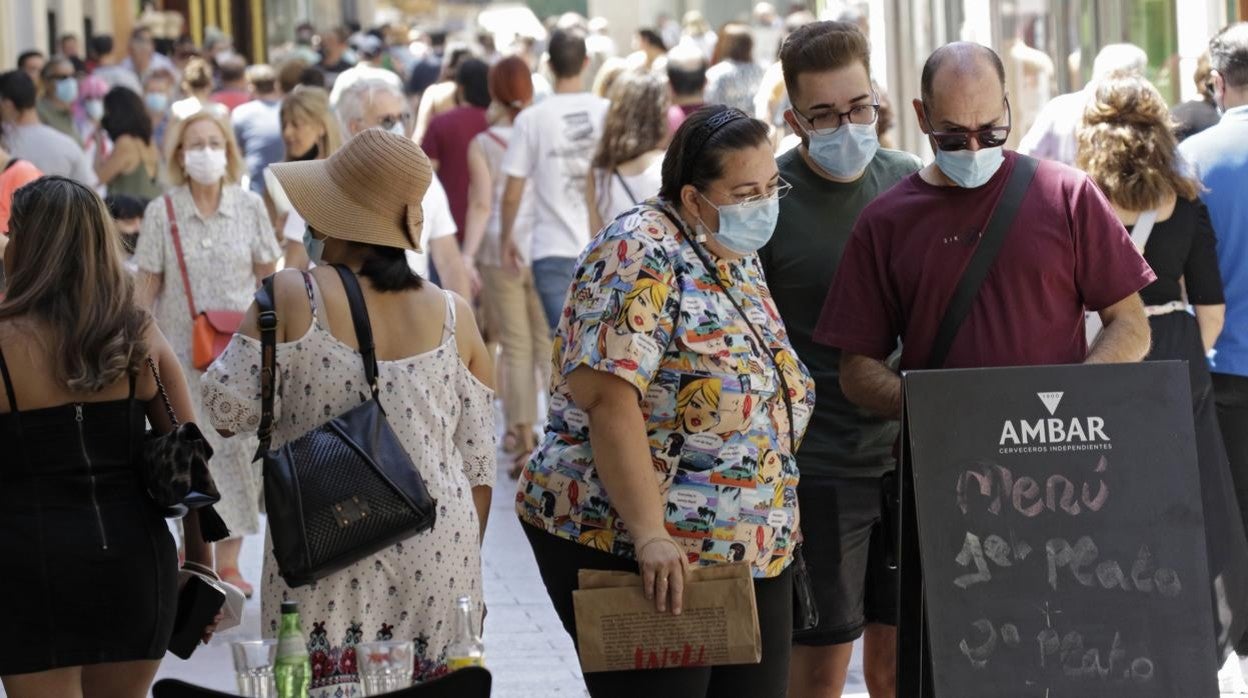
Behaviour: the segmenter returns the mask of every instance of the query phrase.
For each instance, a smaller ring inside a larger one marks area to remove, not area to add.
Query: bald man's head
[[[1005,73],[1001,59],[995,51],[983,45],[971,42],[954,42],[940,47],[929,56],[923,68],[921,79],[921,93],[923,101],[931,105],[936,89],[960,83],[980,82],[984,77],[995,75],[1004,97]]]

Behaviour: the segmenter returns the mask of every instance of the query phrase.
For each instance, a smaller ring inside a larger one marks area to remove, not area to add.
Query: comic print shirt
[[[544,436],[518,483],[517,513],[524,522],[563,538],[624,557],[634,557],[631,538],[596,473],[587,414],[574,403],[564,377],[582,365],[612,374],[637,387],[647,428],[653,472],[665,502],[666,528],[695,564],[708,565],[736,561],[750,562],[755,577],[775,577],[789,565],[799,521],[796,493],[798,474],[782,386],[787,386],[793,415],[792,433],[800,442],[814,405],[814,382],[793,351],[755,255],[732,262],[709,257],[727,283],[726,292],[664,211],[665,203],[653,199],[623,214],[599,233],[582,253],[555,338],[550,407]],[[777,357],[775,363],[750,328],[751,321]],[[734,306],[724,292],[731,293],[750,322]]]

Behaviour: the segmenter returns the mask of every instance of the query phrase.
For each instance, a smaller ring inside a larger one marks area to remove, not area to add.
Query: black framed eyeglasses
[[[856,105],[847,112],[837,112],[831,109],[822,110],[814,113],[809,116],[803,114],[794,107],[792,111],[801,118],[813,133],[823,133],[836,131],[845,123],[864,125],[874,124],[878,118],[880,107],[878,103]]]
[[[1012,124],[1012,116],[1009,102],[1007,97],[1003,102],[1005,110],[1006,124],[977,130],[955,131],[936,131],[931,125],[931,121],[925,104],[925,118],[928,123],[929,131],[928,135],[932,137],[940,151],[956,151],[968,149],[971,139],[975,140],[981,148],[993,148],[1003,146],[1010,135]]]

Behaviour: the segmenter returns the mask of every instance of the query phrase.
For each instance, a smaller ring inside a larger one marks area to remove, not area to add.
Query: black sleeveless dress
[[[137,458],[145,430],[145,416],[131,377],[129,397],[123,400],[72,404],[20,412],[2,351],[0,367],[12,412],[0,415],[0,600],[0,675],[21,674],[79,665],[163,658],[172,632],[176,605],[178,567],[174,542],[164,521],[142,487]]]

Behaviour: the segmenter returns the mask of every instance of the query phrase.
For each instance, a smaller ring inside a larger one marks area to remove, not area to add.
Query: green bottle
[[[275,675],[278,698],[307,698],[312,674],[305,636],[300,623],[298,603],[294,601],[284,601],[281,606],[281,615],[275,671]]]

